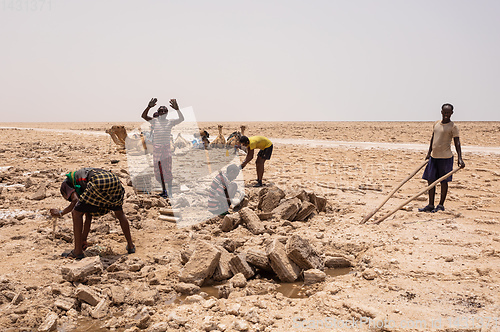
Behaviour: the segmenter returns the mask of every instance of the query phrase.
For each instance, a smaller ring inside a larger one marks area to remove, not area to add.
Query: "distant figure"
[[[253,137],[242,136],[239,141],[241,145],[246,147],[248,151],[247,155],[244,161],[241,165],[241,170],[253,159],[254,155],[254,149],[258,149],[260,150],[258,154],[256,162],[257,182],[253,187],[262,187],[263,185],[262,181],[264,172],[264,165],[265,161],[270,159],[272,154],[273,149],[273,145],[271,141],[267,138],[263,136],[251,136]]]
[[[236,165],[232,164],[227,167],[225,174],[220,170],[218,174],[214,179],[209,189],[208,210],[214,214],[219,215],[226,215],[232,203],[235,207],[240,203],[242,198],[237,195],[238,185],[232,181],[239,175],[240,167]]]
[[[452,171],[453,167],[453,154],[451,150],[451,142],[453,138],[458,158],[458,167],[463,168],[466,166],[462,159],[461,146],[459,136],[459,128],[450,120],[453,113],[453,106],[450,104],[443,104],[441,112],[442,116],[442,120],[434,123],[432,136],[430,142],[428,153],[426,157],[429,161],[426,167],[422,178],[428,181],[429,185],[441,177]],[[431,212],[444,211],[444,204],[448,190],[448,182],[452,181],[452,175],[441,182],[441,192],[440,201],[438,205],[434,208],[435,186],[428,191],[429,199],[429,204],[423,208],[418,209],[421,212]]]
[[[122,208],[125,191],[118,177],[112,172],[96,168],[84,168],[77,171],[66,174],[66,178],[61,185],[60,191],[62,196],[71,203],[64,210],[50,209],[52,216],[60,217],[68,213],[72,213],[74,236],[74,249],[68,253],[63,253],[63,257],[67,257],[79,259],[85,257],[83,252],[87,247],[87,238],[91,227],[92,216],[98,216],[106,214],[111,210],[119,221],[127,242],[126,250],[130,254],[135,252],[135,246],[132,241],[128,220],[125,215]],[[85,224],[82,222],[85,214]]]
[[[152,128],[153,158],[155,179],[163,185],[167,184],[169,191],[165,190],[162,194],[163,196],[167,197],[172,195],[172,182],[173,178],[172,171],[171,133],[172,127],[184,121],[184,117],[179,108],[176,99],[170,99],[170,106],[177,111],[178,119],[171,120],[167,120],[168,110],[166,106],[160,106],[154,116],[158,113],[158,116],[153,118],[148,115],[149,110],[155,106],[157,101],[157,98],[152,98],[148,104],[147,108],[143,112],[141,117],[150,123]],[[161,164],[162,173],[160,174],[159,161]]]

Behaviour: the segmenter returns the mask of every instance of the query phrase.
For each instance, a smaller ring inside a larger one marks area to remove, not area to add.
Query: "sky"
[[[201,1],[59,0],[2,0],[0,7],[0,122],[100,122],[141,121],[140,115],[152,97],[158,98],[158,105],[168,105],[169,99],[176,98],[181,108],[192,107],[198,121],[433,121],[439,119],[441,104],[452,103],[455,107],[454,121],[500,121],[498,97],[500,89],[500,1],[496,0],[282,0],[221,0]]]

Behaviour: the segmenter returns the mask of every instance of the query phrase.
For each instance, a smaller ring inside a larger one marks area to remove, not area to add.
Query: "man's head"
[[[241,136],[241,139],[240,137],[239,141],[242,145],[246,147],[248,146],[250,142],[249,143],[249,138],[246,136]]]
[[[454,109],[453,105],[452,105],[448,103],[442,105],[442,111],[441,109],[442,119],[442,123],[446,123],[450,122],[451,116],[453,113],[453,109]]]
[[[230,181],[234,180],[238,175],[240,171],[240,167],[236,165],[232,164],[228,166],[226,172],[229,181]]]
[[[71,187],[69,182],[67,181],[63,181],[60,188],[60,192],[64,199],[67,200],[71,200],[70,198],[72,193],[76,191],[75,190],[73,187]]]
[[[160,106],[157,111],[159,117],[160,116],[168,114],[168,110],[166,106]]]

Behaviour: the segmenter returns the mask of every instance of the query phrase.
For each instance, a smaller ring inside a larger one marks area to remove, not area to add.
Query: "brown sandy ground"
[[[92,319],[88,305],[79,302],[67,312],[54,304],[60,297],[73,298],[76,285],[62,279],[61,268],[72,261],[59,257],[62,252],[72,247],[72,223],[69,215],[57,220],[56,237],[52,234],[53,220],[48,215],[48,208],[66,206],[58,190],[65,172],[87,166],[112,169],[126,181],[126,155],[118,153],[108,136],[0,129],[0,328],[5,331],[36,331],[50,312],[57,313],[59,330],[178,331],[297,331],[367,330],[385,319],[385,330],[398,331],[499,331],[500,321],[500,207],[498,195],[500,183],[500,154],[464,154],[466,168],[455,175],[451,183],[445,211],[434,214],[417,213],[417,208],[426,205],[425,194],[379,225],[359,223],[395,186],[423,161],[425,151],[337,148],[314,148],[297,145],[276,145],[272,160],[266,163],[265,183],[278,185],[290,196],[302,189],[328,198],[328,210],[315,215],[306,222],[267,221],[268,233],[255,236],[242,226],[228,233],[221,232],[217,223],[181,229],[157,219],[162,200],[135,195],[131,186],[126,186],[127,196],[125,210],[130,219],[138,253],[126,256],[124,238],[116,221],[109,214],[94,221],[89,239],[94,253],[100,254],[105,268],[118,260],[125,273],[115,274],[105,272],[88,283],[109,300],[109,307],[103,317]],[[276,290],[276,280],[262,277],[250,280],[245,287],[233,291],[227,299],[213,297],[213,288],[204,288],[203,292],[180,301],[176,292],[183,248],[199,238],[214,243],[233,242],[243,246],[260,245],[269,237],[288,237],[295,233],[306,239],[321,254],[338,253],[349,259],[354,265],[350,274],[326,277],[326,281],[302,289],[303,298],[289,298]],[[431,123],[308,123],[246,123],[248,135],[265,135],[271,137],[327,139],[353,141],[429,143]],[[500,123],[460,123],[462,145],[499,146]],[[418,173],[376,214],[375,219],[394,208],[427,185]],[[112,125],[107,123],[22,124],[27,127],[91,130],[104,130]],[[47,185],[44,200],[31,199],[41,185]],[[251,164],[244,171],[245,179],[255,179],[255,166]],[[125,293],[122,303],[112,296],[117,285]],[[239,127],[239,123],[227,123],[224,132],[228,134]],[[201,124],[208,129],[216,135],[216,124]],[[375,319],[369,327],[366,316]],[[258,189],[248,189],[255,197]],[[357,324],[350,330],[347,322]]]

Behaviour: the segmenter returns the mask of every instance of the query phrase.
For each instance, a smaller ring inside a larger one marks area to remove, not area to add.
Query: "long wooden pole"
[[[428,160],[426,160],[420,165],[407,177],[396,187],[389,193],[386,197],[374,210],[364,217],[365,218],[361,221],[361,225],[367,222],[386,202],[393,196],[396,191],[400,188],[408,181],[423,167],[428,163]]]
[[[388,213],[378,220],[373,223],[378,224],[380,223],[387,218],[403,207],[405,205],[419,196],[424,193],[436,186],[437,184],[455,173],[461,169],[462,168],[456,168],[447,174],[438,179],[421,191],[415,195],[410,198],[402,204],[395,209],[389,213]]]

